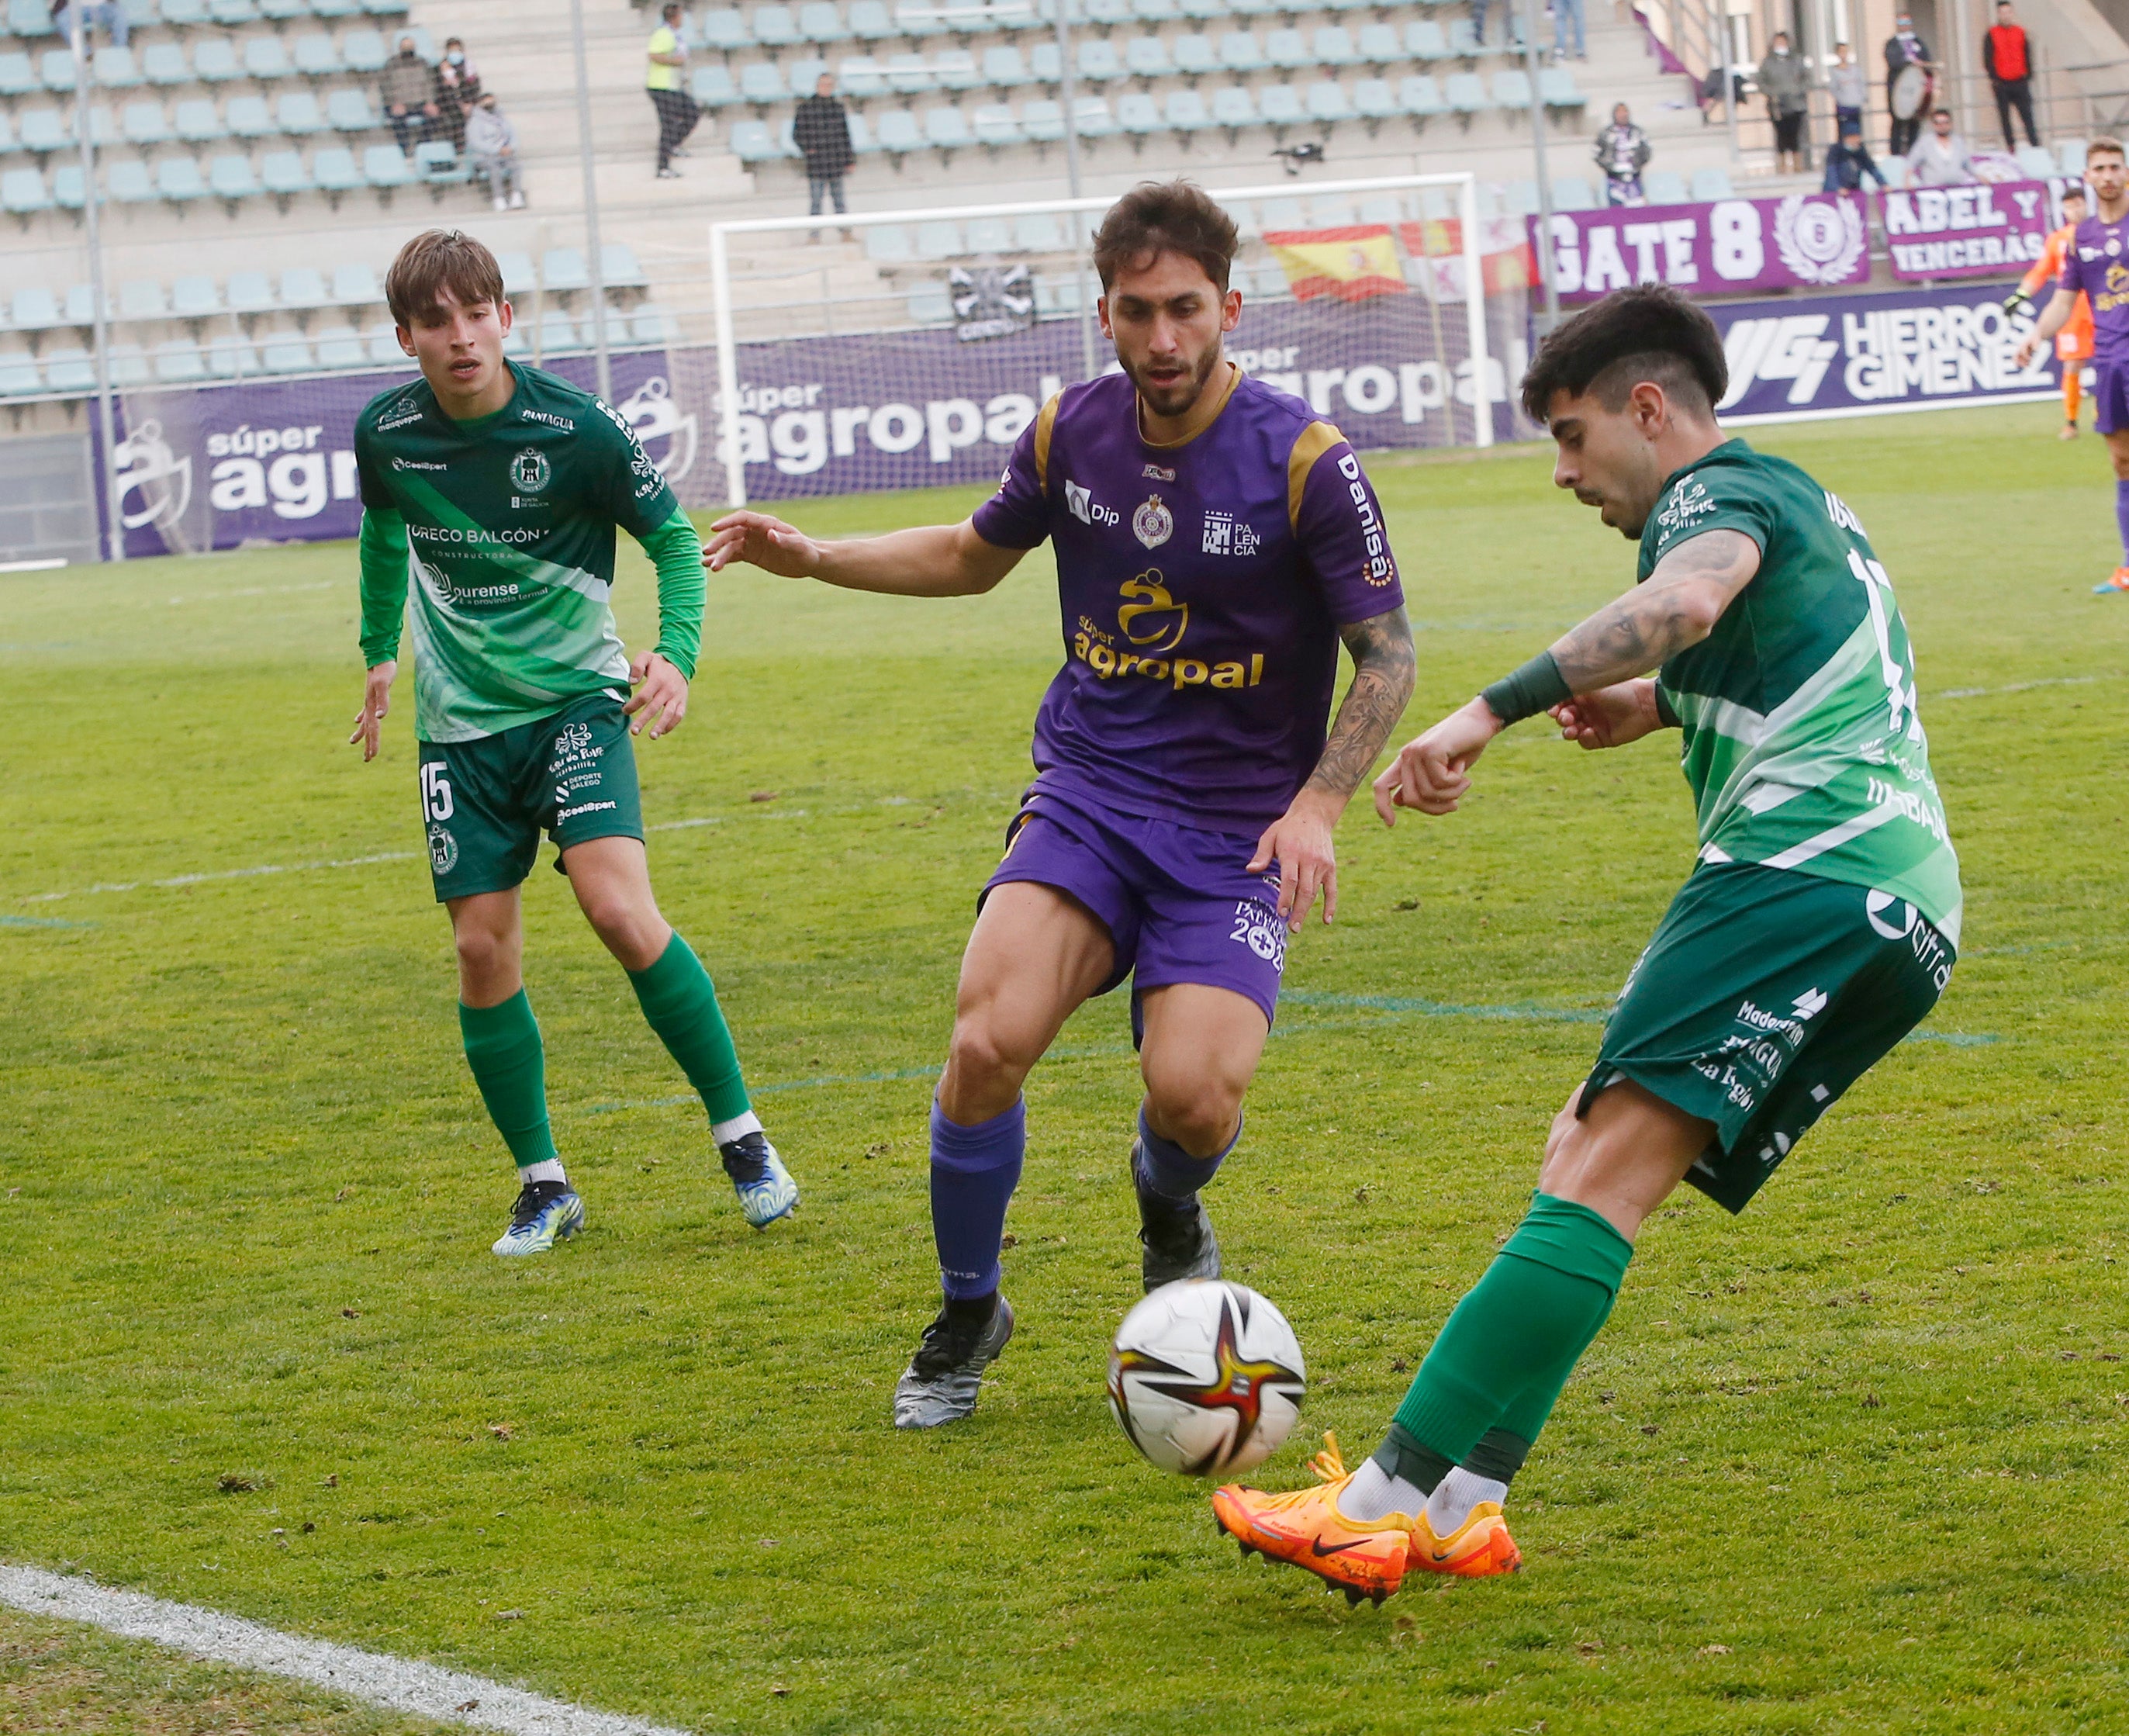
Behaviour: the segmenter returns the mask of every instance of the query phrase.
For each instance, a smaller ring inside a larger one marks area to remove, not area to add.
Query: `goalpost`
[[[1094,327],[1088,241],[1116,195],[717,222],[709,232],[716,341],[711,398],[715,436],[705,494],[728,503],[993,479],[1021,432],[1050,393],[1116,365]],[[1206,188],[1237,216],[1245,247],[1236,271],[1245,312],[1226,348],[1250,373],[1304,398],[1360,447],[1493,444],[1509,392],[1504,364],[1521,365],[1526,301],[1519,265],[1488,289],[1488,257],[1522,244],[1520,222],[1494,222],[1492,247],[1483,236],[1475,175],[1460,171]],[[864,264],[774,243],[837,230],[868,237]],[[770,242],[735,265],[735,241]],[[1313,220],[1293,221],[1305,198]]]

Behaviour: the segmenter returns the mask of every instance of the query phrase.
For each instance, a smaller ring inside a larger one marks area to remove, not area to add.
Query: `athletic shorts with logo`
[[[439,902],[517,886],[536,862],[542,831],[562,850],[604,836],[643,838],[640,794],[627,723],[618,696],[601,692],[580,699],[544,718],[466,742],[420,743],[420,786],[436,898]]]
[[[1113,971],[1097,993],[1106,994],[1131,976],[1134,1038],[1142,1036],[1141,996],[1150,990],[1184,983],[1229,989],[1257,1004],[1269,1023],[1274,1019],[1285,956],[1286,931],[1277,913],[1279,871],[1248,873],[1257,837],[1190,827],[1172,821],[1102,810],[1046,790],[1029,793],[1007,829],[1007,851],[982,893],[1010,882],[1032,882],[1064,891],[1092,912],[1109,932],[1114,951]]]
[[[1679,892],[1620,994],[1579,1104],[1582,1114],[1610,1084],[1628,1078],[1680,1109],[1715,1123],[1715,1137],[1684,1178],[1734,1214],[1741,1210],[1799,1139],[1841,1095],[1928,1014],[1950,977],[1955,950],[1912,904],[1856,885],[1750,864],[1701,866]]]
[[[2105,435],[2129,429],[2129,365],[2101,360],[2095,362],[2094,400],[2096,407],[2095,429],[2099,434]]]

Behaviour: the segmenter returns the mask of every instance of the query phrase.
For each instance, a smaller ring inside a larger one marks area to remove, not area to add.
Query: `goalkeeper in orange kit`
[[[2060,437],[2065,440],[2076,437],[2082,393],[2082,371],[2094,353],[2093,318],[2088,296],[2079,291],[2073,313],[2055,336],[2056,353],[2061,365],[2065,422]],[[2047,237],[2041,253],[2020,284],[2005,303],[2006,309],[2032,312],[2032,298],[2060,277],[2065,252],[2078,227],[2089,214],[2089,202],[2081,184],[2067,188],[2061,197],[2065,224]]]

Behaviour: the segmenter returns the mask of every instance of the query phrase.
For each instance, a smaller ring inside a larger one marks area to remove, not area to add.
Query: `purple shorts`
[[[2129,366],[2100,360],[2095,363],[2094,399],[2096,407],[2095,431],[2103,436],[2129,429]]]
[[[1103,811],[1051,792],[1030,792],[1008,827],[1006,854],[983,892],[1009,882],[1033,882],[1062,890],[1089,909],[1107,928],[1114,949],[1113,972],[1098,992],[1106,994],[1132,976],[1134,1037],[1141,1033],[1140,997],[1151,989],[1184,983],[1224,988],[1248,998],[1273,1021],[1285,956],[1287,932],[1277,914],[1279,872],[1247,873],[1256,837],[1197,829],[1170,821]]]

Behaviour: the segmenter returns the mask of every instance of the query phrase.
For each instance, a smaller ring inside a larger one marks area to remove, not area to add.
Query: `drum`
[[[1931,80],[1929,73],[1922,66],[1910,62],[1893,78],[1888,94],[1888,106],[1893,117],[1903,122],[1914,120],[1926,109],[1930,99]]]

